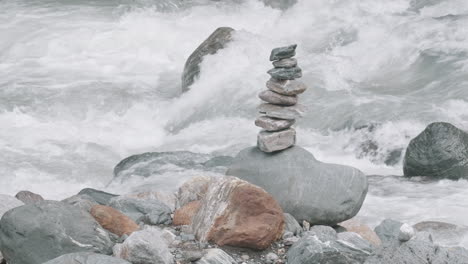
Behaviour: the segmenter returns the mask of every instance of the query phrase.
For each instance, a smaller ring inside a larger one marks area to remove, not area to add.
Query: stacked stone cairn
[[[258,148],[264,152],[269,153],[286,149],[294,145],[296,141],[296,131],[291,127],[297,118],[302,116],[302,112],[300,108],[297,104],[298,100],[297,96],[305,91],[307,88],[305,84],[294,79],[302,78],[302,70],[297,65],[297,61],[294,57],[296,53],[296,44],[288,46],[276,48],[271,51],[270,59],[273,63],[274,68],[267,72],[271,77],[266,84],[268,89],[263,91],[259,94],[259,98],[264,101],[258,108],[259,112],[263,115],[256,119],[255,125],[262,128],[258,135],[257,142]]]

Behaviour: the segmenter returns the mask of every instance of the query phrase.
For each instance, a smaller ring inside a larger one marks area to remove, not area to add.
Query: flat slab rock
[[[296,66],[297,67],[287,68],[274,68],[268,71],[267,73],[273,78],[281,80],[292,80],[303,77],[302,76],[302,69]]]
[[[367,193],[368,185],[367,178],[360,170],[347,166],[324,163],[316,160],[310,152],[298,146],[295,146],[282,151],[271,153],[264,153],[256,147],[246,148],[238,154],[226,174],[240,178],[263,188],[279,202],[283,210],[293,216],[300,222],[304,220],[309,222],[313,225],[320,224],[333,225],[354,217],[359,211]]]
[[[284,218],[281,208],[271,195],[259,187],[235,177],[224,177],[220,178],[213,178],[205,196],[202,200],[200,209],[194,217],[190,228],[200,242],[206,242],[211,241],[221,246],[227,245],[229,246],[249,248],[258,250],[262,250],[268,247],[273,242],[280,238],[283,232]]]
[[[296,141],[296,131],[290,127],[289,129],[273,132],[266,131],[262,131],[258,134],[257,141],[257,146],[261,151],[269,153],[286,149],[293,146]]]
[[[283,59],[276,61],[273,62],[273,66],[276,68],[289,68],[296,67],[297,65],[297,60],[294,58],[286,58],[288,59]]]
[[[297,95],[302,93],[306,91],[307,87],[303,82],[295,80],[279,80],[272,78],[270,78],[267,82],[266,84],[267,88],[277,93],[285,95]]]
[[[304,112],[305,111],[303,106],[299,105],[292,106],[286,107],[276,105],[267,103],[263,103],[257,108],[259,112],[273,118],[292,120],[302,117],[302,116]]]
[[[264,90],[266,91],[262,91],[259,95],[259,98],[266,102],[271,103],[277,105],[292,106],[296,104],[297,104],[298,100],[297,96],[288,96],[277,93],[270,90]]]
[[[290,58],[296,55],[296,52],[297,44],[293,44],[288,46],[275,48],[271,51],[270,57],[270,61],[274,61],[283,59]]]
[[[262,128],[267,131],[277,131],[286,129],[292,126],[295,122],[295,120],[290,120],[273,118],[266,116],[259,116],[255,121],[255,125]]]

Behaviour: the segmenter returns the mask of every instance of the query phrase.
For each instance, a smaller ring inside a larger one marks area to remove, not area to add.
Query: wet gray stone
[[[310,232],[306,232],[300,240],[291,247],[287,254],[289,264],[321,263],[348,264],[363,263],[368,256],[372,253],[373,249],[371,244],[355,233],[346,232],[338,234],[330,227],[321,227],[317,230],[315,225]]]
[[[294,58],[286,58],[288,59],[284,59],[276,61],[273,62],[273,66],[276,68],[289,68],[296,67],[297,65],[297,60]]]
[[[400,231],[400,227],[404,224],[401,222],[390,219],[384,219],[374,230],[379,238],[381,239],[382,243],[389,243],[393,242],[398,241],[398,236]]]
[[[199,264],[237,264],[237,262],[230,256],[225,252],[223,250],[216,248],[212,248],[214,249],[209,249],[205,250],[205,254],[201,259],[194,263]]]
[[[89,213],[78,208],[62,202],[52,201],[42,201],[37,203],[21,206],[9,211],[4,215],[0,221],[0,249],[9,264],[40,264],[47,261],[68,253],[79,252],[92,252],[106,254],[112,253],[112,249],[113,243],[110,238],[108,233],[99,225]]]
[[[112,198],[108,205],[120,211],[129,217],[137,223],[142,222],[146,224],[154,225],[163,224],[169,224],[172,222],[171,215],[172,211],[166,204],[160,201],[156,200],[144,200],[127,197],[118,196],[118,197]]]
[[[277,93],[285,95],[297,95],[303,93],[307,88],[307,86],[302,82],[295,80],[279,80],[272,78],[270,78],[267,82],[266,84],[267,88]]]
[[[267,131],[277,131],[289,128],[290,127],[295,123],[295,120],[280,119],[268,117],[269,116],[259,116],[255,121],[255,125],[264,129]]]
[[[273,78],[280,80],[292,80],[303,77],[302,76],[302,72],[301,68],[297,67],[292,67],[294,68],[276,68],[270,69],[267,73]]]
[[[263,91],[259,94],[259,98],[269,103],[277,105],[291,106],[297,104],[298,100],[297,96],[288,96],[279,94],[270,90],[265,90],[267,91]]]
[[[464,226],[459,226],[452,224],[443,222],[433,221],[426,221],[415,224],[413,227],[417,232],[423,232],[421,231],[427,232],[431,234],[435,242],[447,246],[455,246],[459,245],[468,234],[468,227]]]
[[[265,153],[254,147],[244,149],[236,156],[233,163],[226,174],[240,178],[263,188],[275,198],[281,206],[284,212],[292,215],[299,222],[305,220],[314,225],[320,224],[333,225],[354,217],[360,209],[367,193],[368,186],[367,177],[357,169],[347,166],[323,163],[319,161],[308,151],[298,146],[295,146],[282,151],[271,153]]]
[[[182,92],[188,91],[190,86],[194,83],[196,78],[200,75],[200,64],[205,56],[211,54],[215,54],[218,50],[222,49],[232,40],[232,36],[234,29],[227,27],[220,27],[213,32],[204,42],[200,44],[196,50],[190,55],[185,64],[184,69],[182,76]]]
[[[257,108],[260,113],[264,114],[269,117],[281,119],[293,120],[302,117],[302,116],[304,112],[305,111],[303,106],[299,105],[291,106],[287,107],[279,106],[267,103],[262,103],[262,104],[257,107],[259,108]]]
[[[98,203],[91,197],[87,195],[76,195],[72,196],[61,201],[71,205],[72,205],[81,209],[85,211],[90,212],[91,208],[96,205],[98,205]]]
[[[439,178],[458,179],[463,178],[468,179],[468,133],[448,123],[440,122],[430,124],[424,131],[411,141],[407,149],[404,159],[404,176],[427,176],[435,178]]]
[[[297,44],[293,44],[293,45],[286,46],[284,47],[280,47],[273,49],[270,55],[270,61],[274,61],[284,59],[293,57],[296,53],[295,51],[297,47]]]
[[[260,150],[264,152],[269,152],[267,153],[283,150],[288,148],[294,145],[296,141],[296,131],[290,127],[289,129],[273,132],[266,131],[262,131],[258,134],[257,141],[257,145]]]
[[[117,258],[105,255],[87,252],[80,252],[74,253],[66,254],[52,260],[48,261],[42,264],[78,264],[76,263],[83,264],[131,264],[131,263],[119,258]]]
[[[85,188],[78,193],[78,195],[86,195],[90,197],[96,202],[101,205],[108,205],[109,201],[113,198],[119,196],[117,195],[98,190],[90,188]]]
[[[285,231],[288,231],[295,235],[299,235],[301,234],[303,230],[302,228],[298,222],[293,216],[288,213],[284,213],[285,225]]]

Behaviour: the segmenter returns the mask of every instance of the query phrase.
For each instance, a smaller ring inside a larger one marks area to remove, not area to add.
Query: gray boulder
[[[98,205],[98,204],[92,197],[82,194],[84,195],[75,195],[70,197],[63,200],[61,201],[63,202],[72,205],[81,209],[82,210],[89,212],[94,205]]]
[[[130,262],[122,259],[109,256],[105,255],[87,252],[80,252],[78,253],[74,253],[66,254],[52,260],[48,261],[42,264],[78,264],[76,263],[83,264],[130,264]]]
[[[188,91],[190,86],[194,83],[196,78],[200,75],[200,64],[205,56],[211,54],[215,54],[218,50],[222,49],[232,40],[232,36],[234,29],[227,27],[220,27],[213,32],[204,42],[200,44],[196,50],[190,55],[185,64],[182,77],[182,92]]]
[[[287,253],[288,263],[293,264],[318,263],[325,264],[352,264],[363,263],[368,256],[372,253],[373,249],[371,244],[366,240],[354,233],[349,232],[345,232],[337,234],[331,227],[325,226],[313,226],[310,231],[305,233],[300,240],[293,245]]]
[[[11,209],[24,205],[24,203],[16,198],[11,196],[7,195],[0,194],[0,217],[2,217],[5,213]]]
[[[293,44],[288,46],[275,48],[271,51],[270,57],[270,61],[276,61],[278,60],[290,58],[296,55],[296,52],[297,44]]]
[[[440,247],[439,245],[433,243],[431,236],[425,232],[421,232],[407,242],[402,242],[394,241],[394,243],[388,243],[384,244],[379,248],[366,260],[365,264],[389,264],[400,263],[423,264],[459,264],[468,263],[468,251],[465,249],[457,247],[453,248]]]
[[[169,250],[167,243],[163,236],[162,232],[157,228],[150,227],[143,230],[134,232],[121,244],[116,244],[113,250],[115,256],[125,259],[134,264],[173,264],[173,257]]]
[[[439,122],[430,124],[424,131],[411,141],[407,149],[404,159],[404,164],[403,168],[405,176],[428,176],[438,178],[458,179],[463,178],[468,179],[468,133],[448,123]]]
[[[400,229],[403,224],[402,222],[397,221],[390,219],[386,219],[383,221],[377,226],[374,230],[377,235],[383,243],[389,243],[393,242],[398,241],[398,237],[400,232]]]
[[[96,222],[90,214],[78,208],[62,202],[52,201],[42,201],[37,203],[21,206],[9,211],[4,215],[0,221],[0,249],[9,264],[39,264],[67,253],[80,252],[92,252],[106,254],[112,253],[112,243],[107,232]]]
[[[257,137],[257,146],[261,151],[270,153],[273,152],[283,150],[290,147],[294,145],[296,141],[296,132],[293,128],[289,128],[289,129],[278,131],[273,132],[265,131],[264,130],[259,133]]]
[[[78,193],[78,195],[86,195],[90,197],[96,202],[101,205],[108,205],[108,204],[110,200],[118,195],[113,194],[98,190],[90,188],[85,188]]]
[[[205,254],[201,259],[194,263],[199,264],[236,264],[237,262],[229,255],[224,251],[220,249],[216,248],[212,248],[214,249],[207,249]]]
[[[242,150],[237,156],[226,174],[236,176],[263,188],[273,196],[281,206],[284,212],[291,214],[300,222],[305,220],[314,225],[319,224],[333,225],[351,218],[357,214],[361,207],[367,193],[368,185],[366,176],[357,169],[346,166],[318,162],[311,153],[298,146],[294,146],[281,152],[265,153],[254,147]]]
[[[29,191],[19,191],[15,196],[16,198],[26,204],[29,204],[44,200],[42,196]]]
[[[172,211],[166,204],[160,201],[156,200],[145,200],[128,197],[120,196],[114,198],[109,201],[109,206],[115,208],[129,217],[137,223],[141,222],[152,225],[164,224],[168,224],[172,223],[171,215]]]

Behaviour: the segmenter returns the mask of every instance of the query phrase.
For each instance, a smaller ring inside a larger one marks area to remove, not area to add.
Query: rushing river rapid
[[[297,123],[298,143],[322,161],[355,166],[370,176],[369,194],[358,216],[373,227],[386,217],[414,224],[426,220],[436,220],[468,226],[468,181],[406,179],[402,177],[402,158],[408,142],[433,121],[449,122],[468,131],[468,0],[332,0],[299,0],[297,4],[284,11],[268,7],[259,1],[80,0],[0,0],[0,193],[13,195],[20,190],[30,190],[50,199],[61,199],[74,194],[86,186],[121,193],[129,188],[129,183],[109,188],[113,168],[120,160],[130,155],[143,152],[184,150],[215,155],[234,155],[243,148],[255,144],[258,129],[253,123],[257,114],[255,108],[261,102],[256,96],[265,86],[271,64],[268,60],[270,49],[297,42],[297,57],[303,70],[303,80],[310,88],[299,98],[307,108],[307,115]],[[187,93],[181,93],[181,76],[186,58],[219,26],[229,26],[237,30],[228,46],[214,55],[207,56],[201,66],[201,76]],[[176,169],[165,173],[164,177],[176,178],[180,175],[196,175],[204,172]],[[460,244],[468,246],[467,238]]]

